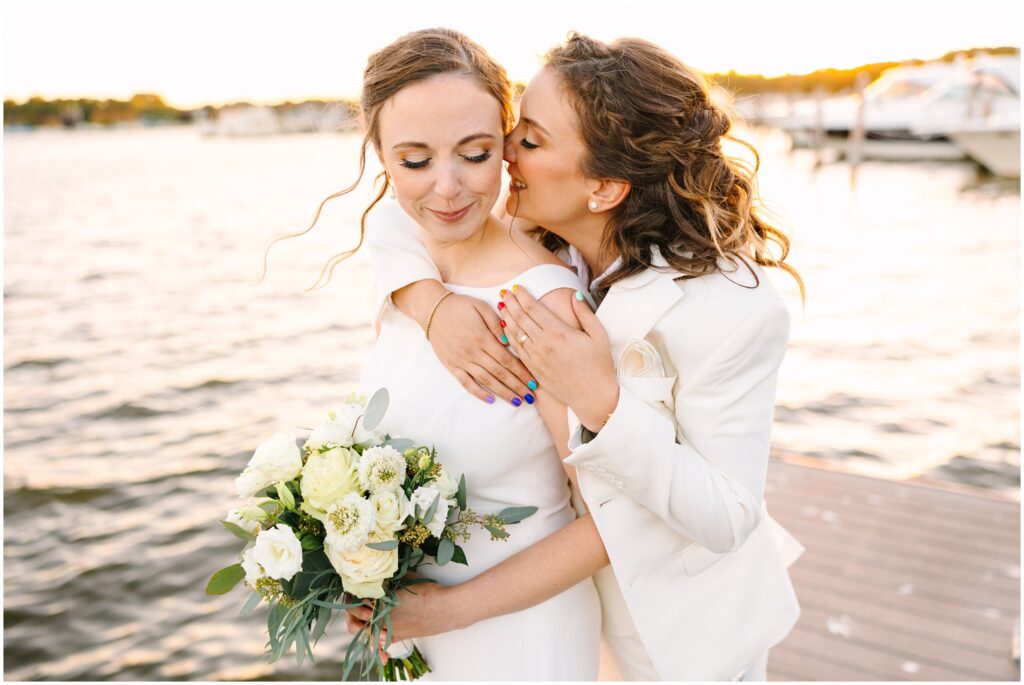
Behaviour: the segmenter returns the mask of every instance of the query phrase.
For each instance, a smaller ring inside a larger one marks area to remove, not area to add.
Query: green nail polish
[[[509,341],[506,335],[502,334],[500,339],[501,341],[504,345],[508,345]]]
[[[577,290],[575,294],[576,300],[579,301],[584,301],[584,296],[582,292],[583,291]]]

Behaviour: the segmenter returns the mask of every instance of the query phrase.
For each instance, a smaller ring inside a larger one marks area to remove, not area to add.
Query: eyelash
[[[462,156],[467,161],[476,164],[480,164],[489,160],[492,155],[492,151],[487,151],[479,155],[471,156]],[[431,160],[430,158],[416,162],[405,160],[400,161],[401,166],[411,169],[420,169],[425,167]]]
[[[527,149],[534,149],[540,146],[534,144],[528,141],[525,137],[521,139],[520,144],[523,147]]]

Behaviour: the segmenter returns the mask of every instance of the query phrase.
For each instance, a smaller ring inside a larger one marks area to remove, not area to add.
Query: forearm
[[[398,309],[419,323],[421,327],[425,327],[427,319],[433,307],[437,302],[447,291],[439,280],[425,279],[407,285],[392,293],[392,301]]]
[[[450,588],[449,603],[461,618],[462,628],[486,619],[526,609],[553,597],[591,576],[610,562],[592,517],[588,514],[467,582]]]

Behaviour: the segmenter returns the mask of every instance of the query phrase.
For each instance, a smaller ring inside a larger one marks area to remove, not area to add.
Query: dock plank
[[[917,484],[899,483],[773,460],[769,467],[766,497],[770,514],[799,539],[808,551],[790,570],[803,611],[793,632],[770,652],[768,680],[908,680],[912,681],[993,680],[1019,681],[1021,665],[1011,655],[1013,630],[1020,612],[1020,504],[980,493],[976,495]]]

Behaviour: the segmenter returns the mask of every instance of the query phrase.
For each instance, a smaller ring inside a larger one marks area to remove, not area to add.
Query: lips
[[[447,212],[431,209],[430,210],[437,218],[447,223],[453,223],[457,222],[466,216],[472,207],[472,203],[459,210],[451,212]]]

